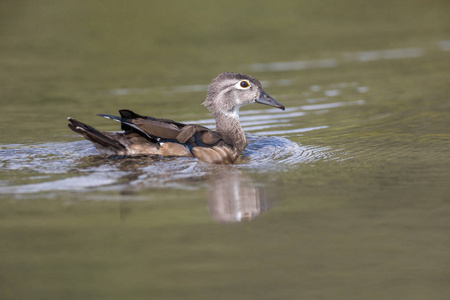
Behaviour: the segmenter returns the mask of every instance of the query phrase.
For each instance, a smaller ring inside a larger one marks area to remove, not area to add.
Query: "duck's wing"
[[[222,136],[218,132],[210,130],[206,127],[200,125],[194,124],[189,124],[181,128],[180,132],[177,137],[177,140],[181,143],[185,143],[189,141],[194,142],[200,146],[205,145],[212,146],[210,145],[215,145],[222,140]]]
[[[175,121],[170,119],[158,118],[150,116],[145,116],[137,114],[130,110],[122,109],[123,110],[119,110],[119,112],[122,118],[129,119],[144,119],[157,121],[165,123],[169,123],[177,126],[181,128],[182,127],[186,125],[186,124],[178,122]]]
[[[143,116],[135,113],[129,110],[119,110],[121,117],[103,114],[98,115],[121,123],[121,128],[127,132],[139,132],[153,140],[169,140],[176,141],[180,143],[191,143],[200,146],[207,145],[205,146],[215,145],[222,140],[222,136],[217,132],[200,125],[194,124],[186,124],[167,119],[157,118],[149,116]]]
[[[220,133],[216,131],[213,131],[201,125],[189,124],[182,128],[177,138],[180,143],[190,143],[191,145],[195,145],[191,150],[193,155],[202,161],[217,164],[231,164],[235,162],[239,156],[239,152],[231,145],[225,142]]]
[[[185,124],[177,122],[167,119],[161,119],[148,116],[142,116],[128,110],[119,110],[121,117],[104,114],[98,114],[98,115],[121,123],[121,128],[127,133],[138,132],[145,135],[150,139],[159,141],[160,139],[167,140],[176,140],[177,135],[180,133],[181,128],[185,126]]]

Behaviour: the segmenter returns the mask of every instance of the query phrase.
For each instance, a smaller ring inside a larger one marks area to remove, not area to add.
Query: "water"
[[[0,100],[2,106],[0,152],[0,299],[10,299],[334,299],[447,299],[450,257],[448,251],[450,106],[449,7],[446,1],[361,2],[259,2],[258,6],[237,1],[218,2],[182,1],[134,1],[125,5],[119,1],[79,3],[52,2],[0,3]],[[254,104],[242,109],[240,119],[250,141],[243,160],[232,166],[209,165],[190,158],[125,158],[100,156],[92,145],[66,128],[68,115],[104,130],[118,130],[118,124],[95,116],[99,113],[115,114],[125,108],[144,114],[214,127],[214,121],[202,105],[209,81],[222,71],[246,72],[260,79],[270,95],[287,106],[285,112]]]

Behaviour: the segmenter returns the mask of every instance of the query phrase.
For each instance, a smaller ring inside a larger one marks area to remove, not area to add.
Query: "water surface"
[[[323,1],[319,2],[248,2],[153,1],[111,2],[106,7],[103,2],[43,1],[0,4],[0,99],[2,106],[0,152],[0,299],[11,299],[447,299],[450,257],[448,252],[450,109],[450,29],[448,19],[449,6],[446,1],[380,1],[373,3]],[[202,104],[209,81],[222,71],[246,72],[262,80],[267,92],[287,107],[285,112],[254,105],[242,109],[240,119],[250,143],[241,162],[232,166],[213,166],[188,158],[125,158],[100,156],[92,145],[67,129],[66,119],[69,115],[103,130],[118,130],[117,123],[97,117],[97,113],[116,114],[119,109],[127,108],[145,114],[214,127],[214,122]]]

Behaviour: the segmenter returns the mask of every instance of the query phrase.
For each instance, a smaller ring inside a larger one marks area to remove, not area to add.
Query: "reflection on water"
[[[257,72],[271,72],[292,71],[297,71],[310,69],[333,68],[338,65],[338,60],[334,59],[325,59],[323,60],[297,61],[285,62],[258,63],[250,65],[251,70]]]
[[[21,170],[20,178],[8,177],[0,181],[0,194],[7,197],[13,195],[16,199],[51,198],[61,196],[74,192],[83,194],[83,200],[121,201],[125,199],[148,201],[152,199],[138,196],[147,190],[167,188],[185,190],[196,190],[207,189],[210,215],[215,221],[227,223],[244,221],[253,219],[274,206],[274,201],[282,198],[280,191],[276,191],[278,197],[270,197],[278,187],[271,189],[271,193],[267,193],[274,176],[268,176],[269,180],[257,183],[246,171],[256,169],[260,173],[270,173],[276,170],[283,172],[299,164],[340,158],[331,149],[311,146],[303,146],[282,137],[248,134],[249,145],[245,152],[245,158],[239,164],[230,166],[219,166],[202,163],[193,158],[107,157],[97,155],[95,148],[87,140],[65,143],[51,143],[28,145],[3,145],[0,151],[2,171],[10,171]],[[114,192],[120,194],[101,197],[96,192]],[[61,173],[66,178],[61,178]],[[129,198],[131,194],[136,196]]]
[[[332,58],[329,59],[298,61],[280,62],[256,63],[249,65],[250,69],[255,72],[272,72],[295,71],[299,71],[313,69],[334,68],[339,66],[343,62],[365,62],[383,60],[390,60],[412,58],[417,58],[425,55],[425,50],[422,48],[412,47],[410,48],[387,49],[366,51],[350,52],[342,53],[342,59]],[[442,51],[449,51],[450,47],[450,42],[445,40],[437,42],[438,48]]]
[[[0,194],[7,195],[13,194],[19,199],[27,195],[43,197],[46,192],[48,197],[56,196],[55,192],[69,192],[116,191],[125,195],[149,189],[160,188],[174,188],[187,190],[207,188],[210,213],[213,219],[219,222],[236,222],[253,219],[273,206],[273,199],[269,200],[266,195],[264,183],[257,185],[254,181],[242,168],[253,165],[248,160],[238,168],[234,166],[218,166],[205,164],[191,158],[166,158],[136,157],[125,158],[90,155],[90,150],[76,159],[75,153],[78,148],[87,147],[88,143],[75,142],[63,145],[58,143],[51,148],[49,144],[40,147],[18,147],[13,150],[2,150],[5,166],[11,170],[27,167],[32,174],[28,177],[28,181],[38,181],[34,183],[12,185],[4,180],[0,189]],[[269,144],[275,147],[284,148],[289,141],[278,138],[272,141],[268,139],[264,140],[253,137],[252,142],[253,147],[247,154],[258,158],[260,163],[268,159],[261,156]],[[67,178],[58,179],[50,174],[59,174],[63,172],[77,174]],[[108,201],[120,201],[123,197],[114,197],[108,196]],[[57,153],[60,147],[64,147],[66,156]],[[91,200],[99,199],[95,194]],[[35,172],[44,175],[36,177]],[[283,159],[278,159],[278,163],[283,163]],[[24,164],[23,160],[33,163]],[[66,148],[72,148],[73,154]],[[84,199],[89,199],[89,195],[85,195]],[[259,143],[261,147],[254,147]],[[48,155],[53,156],[50,161]]]
[[[274,206],[274,199],[268,199],[264,185],[257,186],[251,178],[239,169],[226,167],[220,170],[220,172],[210,176],[209,181],[208,193],[209,203],[209,210],[213,219],[218,222],[228,223],[244,221],[253,219]],[[281,200],[279,197],[277,200]]]

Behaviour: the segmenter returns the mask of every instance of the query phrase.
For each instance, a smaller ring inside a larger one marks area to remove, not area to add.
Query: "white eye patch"
[[[251,86],[250,82],[247,80],[240,80],[239,82],[235,84],[235,86],[237,89],[244,90],[249,89]]]

